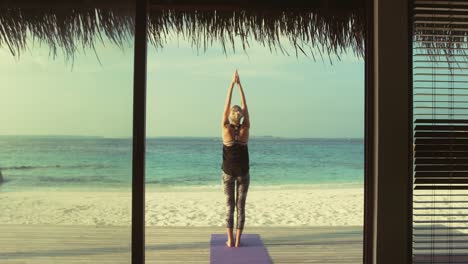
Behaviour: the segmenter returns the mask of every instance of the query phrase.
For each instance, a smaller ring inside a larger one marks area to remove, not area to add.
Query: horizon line
[[[71,135],[49,134],[46,135],[42,134],[30,134],[14,135],[8,134],[10,135],[0,135],[0,137],[60,137],[65,138],[63,137],[78,138],[92,138],[115,139],[132,139],[132,136],[126,137],[112,137],[102,136],[80,135]],[[299,137],[277,136],[265,135],[263,136],[250,136],[250,138],[262,138],[297,139],[364,139],[364,137],[345,137],[347,136],[339,137],[319,137],[321,136],[313,137]],[[146,139],[167,138],[217,138],[221,139],[221,136],[147,136]]]

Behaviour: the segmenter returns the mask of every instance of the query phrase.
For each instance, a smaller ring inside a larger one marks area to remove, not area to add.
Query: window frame
[[[405,258],[405,263],[410,263],[411,257],[411,244],[407,241],[412,241],[411,222],[412,218],[410,213],[412,192],[407,190],[411,177],[408,177],[405,196],[407,204],[403,212],[386,220],[378,218],[377,213],[388,208],[378,208],[383,205],[376,199],[379,195],[379,187],[378,178],[382,177],[378,171],[383,161],[376,159],[381,151],[387,154],[392,150],[379,149],[378,126],[375,121],[381,116],[377,111],[380,103],[384,99],[378,98],[378,91],[380,84],[380,77],[376,70],[380,62],[376,60],[383,54],[392,52],[387,49],[380,50],[378,40],[378,32],[382,24],[391,23],[397,19],[386,18],[379,20],[379,14],[384,11],[378,9],[381,3],[395,7],[397,12],[410,17],[406,12],[411,9],[412,1],[398,0],[365,0],[366,24],[367,28],[365,44],[365,93],[364,172],[364,200],[363,263],[369,264],[381,259],[381,255],[392,254],[389,241],[378,249],[376,244],[382,232],[384,239],[390,238],[389,224],[396,219],[400,225],[404,225],[402,220],[409,220],[404,234],[394,235],[404,243],[397,248],[403,251],[399,256]],[[133,147],[132,196],[132,264],[145,263],[145,214],[144,209],[145,184],[144,180],[145,176],[144,167],[145,162],[146,90],[147,25],[146,16],[148,9],[148,0],[136,0],[134,78]],[[412,21],[408,19],[407,29],[408,33],[407,53],[400,56],[408,56],[408,65],[411,66],[412,37],[411,26]],[[408,121],[398,129],[408,132],[408,142],[413,132]],[[408,143],[408,160],[411,161],[411,147]],[[412,87],[412,79],[408,77],[408,87]],[[411,106],[408,110],[408,120],[412,115]],[[387,199],[392,195],[387,192],[383,192]],[[408,176],[413,167],[407,166]],[[410,88],[407,97],[412,100]],[[388,263],[392,263],[393,259],[387,258]],[[399,18],[398,14],[393,13],[393,16]],[[407,7],[403,7],[402,3],[406,3]],[[400,43],[398,38],[395,43]],[[385,173],[383,177],[389,177]],[[381,254],[386,251],[390,253]],[[194,8],[198,4],[193,4]]]

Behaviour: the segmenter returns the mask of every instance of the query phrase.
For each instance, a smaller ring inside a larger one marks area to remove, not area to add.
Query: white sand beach
[[[246,208],[246,226],[358,226],[363,224],[363,188],[355,188],[312,185],[296,187],[287,186],[265,187],[251,186],[247,197]],[[97,191],[35,190],[33,191],[14,191],[0,192],[0,224],[43,224],[66,225],[131,225],[131,191]],[[146,188],[146,226],[224,226],[225,199],[221,186],[209,188],[199,188],[193,187],[156,189]]]

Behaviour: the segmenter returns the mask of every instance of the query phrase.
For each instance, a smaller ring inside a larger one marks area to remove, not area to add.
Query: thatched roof
[[[221,43],[224,50],[237,48],[234,39],[239,38],[241,42],[241,49],[245,49],[254,41],[281,52],[286,52],[282,40],[286,39],[295,49],[295,54],[302,53],[314,56],[312,48],[319,48],[321,53],[340,55],[347,49],[351,49],[359,56],[364,56],[365,25],[364,0],[323,0],[295,1],[261,0],[253,1],[245,0],[229,1],[209,0],[198,1],[192,0],[149,0],[148,30],[150,42],[157,47],[162,48],[170,35],[175,33],[188,40],[199,50],[205,50],[215,42]],[[132,0],[18,0],[10,1],[0,0],[0,46],[7,46],[15,57],[27,47],[29,39],[48,44],[54,56],[60,49],[70,59],[80,47],[93,48],[96,41],[106,37],[116,45],[122,45],[133,38],[134,16]]]

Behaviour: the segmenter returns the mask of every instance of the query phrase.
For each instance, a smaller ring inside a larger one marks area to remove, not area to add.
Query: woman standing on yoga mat
[[[245,220],[245,204],[250,181],[249,168],[248,144],[250,124],[249,115],[244,94],[237,70],[236,70],[229,88],[225,104],[222,120],[223,159],[222,168],[222,177],[224,192],[226,199],[226,217],[225,221],[227,229],[228,241],[226,241],[227,246],[233,247],[234,205],[237,209],[237,230],[236,234],[235,247],[239,247]],[[231,103],[232,91],[236,83],[239,88],[241,100],[241,107],[235,105],[231,107]],[[237,181],[237,188],[234,187]],[[233,196],[236,190],[236,197]],[[243,117],[243,123],[240,122]]]

